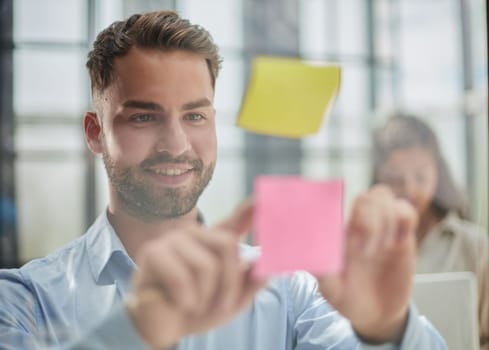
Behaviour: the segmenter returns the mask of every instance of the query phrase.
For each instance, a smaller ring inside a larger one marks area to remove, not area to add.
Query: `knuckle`
[[[392,190],[391,189],[388,185],[384,184],[376,184],[372,187],[371,191],[374,192],[376,192],[382,195],[387,196],[392,196],[393,194]]]
[[[145,262],[151,265],[154,264],[156,259],[160,256],[161,252],[166,250],[166,246],[164,245],[163,244],[160,248],[160,244],[145,244],[141,249],[139,253],[138,252],[138,257],[137,261],[141,262]]]
[[[227,258],[232,255],[237,251],[237,245],[238,243],[236,238],[231,234],[227,232],[222,233],[224,234],[220,234],[217,242],[220,252],[220,253],[223,257]]]
[[[364,205],[370,202],[370,197],[368,193],[366,192],[362,192],[364,193],[360,193],[356,198],[355,203],[357,205]]]
[[[203,273],[210,277],[215,277],[213,276],[217,275],[219,264],[214,257],[209,256],[204,258],[200,261],[200,264],[202,272]]]
[[[362,194],[358,196],[353,204],[352,210],[352,214],[354,218],[359,218],[364,216],[367,211],[367,210],[371,210],[372,207],[372,203],[369,197],[365,194]]]
[[[234,241],[233,239],[233,235],[232,233],[227,231],[221,230],[221,232],[219,232],[218,239],[220,245],[224,248],[229,247],[232,242]]]
[[[179,290],[183,291],[187,289],[188,280],[184,274],[180,273],[179,274],[175,273],[168,273],[166,277],[166,281],[168,285],[172,286],[172,290],[173,289],[177,291]]]

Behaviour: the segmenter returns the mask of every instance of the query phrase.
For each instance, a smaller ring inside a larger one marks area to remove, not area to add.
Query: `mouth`
[[[193,170],[191,167],[185,168],[178,167],[180,168],[174,167],[164,167],[162,168],[155,168],[147,169],[150,171],[156,174],[166,176],[178,176]]]
[[[158,184],[165,187],[176,187],[184,185],[189,181],[193,174],[195,170],[191,165],[185,164],[159,164],[161,165],[156,165],[149,168],[145,169],[148,173],[152,175],[153,180]]]

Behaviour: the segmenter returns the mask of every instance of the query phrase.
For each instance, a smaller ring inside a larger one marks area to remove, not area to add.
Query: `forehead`
[[[172,100],[180,98],[182,103],[187,99],[199,99],[205,97],[212,101],[214,93],[210,73],[205,58],[197,54],[181,50],[173,50],[169,51],[156,49],[143,49],[133,46],[126,55],[115,59],[113,70],[113,81],[106,90],[111,99],[137,98],[147,100],[171,98]]]
[[[436,166],[436,162],[435,157],[432,150],[424,147],[415,146],[408,148],[393,150],[387,158],[387,165],[394,166],[400,168],[412,168],[417,167]]]

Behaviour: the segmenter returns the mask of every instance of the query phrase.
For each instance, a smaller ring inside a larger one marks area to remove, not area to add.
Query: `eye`
[[[152,121],[154,120],[154,117],[152,115],[146,114],[139,114],[141,115],[136,115],[131,117],[130,120],[134,122],[141,123]]]
[[[186,114],[184,118],[185,120],[194,121],[200,121],[204,119],[204,116],[198,113],[188,113],[190,114]]]
[[[403,176],[402,175],[395,172],[389,171],[385,171],[387,172],[381,172],[379,176],[379,180],[382,182],[390,185],[393,186],[401,184],[403,180]]]

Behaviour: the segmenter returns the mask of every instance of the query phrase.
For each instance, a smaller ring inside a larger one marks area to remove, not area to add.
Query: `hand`
[[[345,265],[341,274],[337,276],[318,277],[320,292],[338,311],[350,320],[354,329],[363,340],[373,343],[392,342],[400,343],[407,320],[408,309],[415,263],[415,231],[417,224],[417,216],[413,207],[405,201],[394,197],[393,193],[385,186],[380,185],[359,196],[353,204],[351,214],[346,227],[347,235],[346,242]]]
[[[250,278],[250,266],[240,260],[238,243],[240,235],[251,227],[252,203],[247,202],[237,209],[229,219],[212,229],[207,229],[194,225],[168,232],[145,247],[138,263],[139,271],[135,273],[133,280],[134,291],[126,305],[131,319],[143,339],[151,346],[159,349],[169,347],[177,343],[182,337],[218,326],[249,304],[255,294],[265,283]]]

